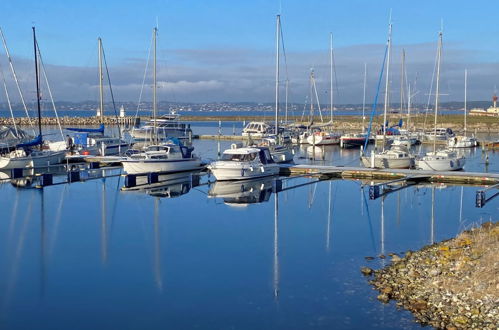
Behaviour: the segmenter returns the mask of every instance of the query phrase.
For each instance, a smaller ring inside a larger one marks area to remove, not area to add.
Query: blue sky
[[[401,46],[407,49],[407,69],[411,80],[418,74],[421,89],[427,88],[433,67],[437,35],[442,19],[444,24],[444,62],[447,66],[442,75],[451,92],[448,100],[462,99],[462,93],[457,92],[462,84],[460,72],[467,66],[470,71],[470,99],[488,99],[496,83],[499,54],[498,25],[494,15],[499,9],[497,1],[456,1],[438,0],[400,1],[376,0],[322,1],[266,1],[262,0],[244,1],[227,0],[209,1],[190,0],[166,1],[23,1],[3,0],[0,4],[0,25],[6,35],[11,52],[21,68],[32,57],[31,26],[35,23],[45,63],[51,65],[50,77],[55,90],[61,100],[94,99],[96,81],[92,72],[96,64],[96,37],[102,37],[118,97],[124,100],[136,100],[142,77],[141,73],[150,42],[151,30],[157,20],[159,24],[159,56],[163,70],[160,74],[165,90],[164,99],[176,98],[180,101],[272,101],[273,93],[271,86],[273,81],[275,14],[281,13],[291,81],[295,89],[291,100],[302,101],[306,92],[308,70],[313,66],[326,89],[329,32],[333,32],[338,69],[339,102],[355,102],[362,86],[362,70],[364,61],[369,65],[371,89],[368,95],[373,93],[375,77],[378,73],[387,31],[388,13],[392,9],[394,51],[393,58],[398,60]],[[393,86],[398,86],[394,75]],[[59,79],[65,79],[64,85]]]

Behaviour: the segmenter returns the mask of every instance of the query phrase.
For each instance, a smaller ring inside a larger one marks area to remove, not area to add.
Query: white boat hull
[[[65,158],[65,151],[60,151],[56,152],[52,151],[35,151],[31,154],[26,156],[22,156],[0,157],[0,169],[28,168],[46,167],[52,165],[59,164],[63,162]]]
[[[332,145],[339,144],[340,142],[340,136],[332,135],[320,135],[312,134],[314,135],[310,135],[307,139],[307,142],[312,145]]]
[[[192,158],[188,159],[171,160],[157,159],[159,160],[151,159],[139,159],[141,160],[127,159],[122,161],[124,171],[128,174],[158,173],[170,173],[188,171],[196,170],[201,168],[201,160],[198,158]]]
[[[374,168],[385,169],[389,168],[394,169],[405,169],[414,167],[415,161],[414,163],[414,158],[410,157],[406,158],[387,158],[380,155],[375,155],[374,160]],[[362,162],[364,166],[368,168],[372,168],[372,158],[368,156],[363,156],[365,157],[361,157]]]
[[[476,138],[472,137],[462,136],[457,136],[459,137],[450,138],[447,142],[447,146],[450,148],[473,148],[478,146],[478,142]]]
[[[234,163],[225,165],[219,162],[215,162],[214,164],[210,166],[210,171],[215,177],[218,181],[233,180],[243,180],[275,175],[279,174],[279,166],[276,164],[256,165],[242,164]]]
[[[462,157],[442,158],[440,159],[424,157],[420,159],[416,160],[416,167],[421,170],[436,171],[454,171],[463,169],[465,163],[465,159],[466,158]]]

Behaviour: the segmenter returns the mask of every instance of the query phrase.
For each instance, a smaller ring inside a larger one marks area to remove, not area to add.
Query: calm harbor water
[[[361,266],[382,267],[389,259],[368,261],[364,257],[418,249],[425,245],[452,237],[462,230],[482,221],[498,221],[499,202],[496,198],[480,209],[475,207],[475,193],[478,187],[431,185],[409,187],[375,200],[369,200],[368,189],[359,181],[319,181],[303,177],[283,181],[283,192],[272,193],[272,178],[246,183],[207,183],[214,180],[208,176],[172,175],[162,188],[137,191],[121,191],[124,179],[118,176],[67,185],[57,185],[41,189],[17,188],[8,183],[0,184],[1,215],[0,224],[0,327],[8,329],[165,329],[305,329],[419,329],[410,313],[396,309],[394,303],[385,305],[377,301],[376,295],[360,272]],[[297,149],[297,162],[342,165],[358,165],[358,150],[342,150],[336,146],[310,152],[305,148]],[[467,170],[499,172],[499,153],[489,153],[490,166],[485,164],[485,153],[479,149],[467,152]],[[198,140],[193,142],[197,153],[206,159],[216,159],[218,147],[215,141]],[[217,125],[195,126],[195,134],[214,133]],[[222,142],[221,149],[227,148],[231,142]],[[118,174],[119,170],[108,171],[106,175]]]

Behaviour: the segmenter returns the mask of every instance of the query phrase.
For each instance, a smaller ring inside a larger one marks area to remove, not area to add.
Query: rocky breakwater
[[[374,276],[370,282],[379,292],[378,299],[384,303],[395,300],[398,306],[411,311],[418,322],[442,329],[498,329],[499,323],[499,223],[486,222],[482,226],[463,232],[456,238],[428,246],[416,252],[407,251],[403,258],[393,254],[391,264],[383,269],[374,271],[367,267],[362,268],[363,274]]]
[[[140,122],[140,118],[130,117],[121,117],[117,118],[113,116],[105,116],[101,118],[96,116],[90,117],[65,116],[63,117],[59,117],[60,124],[63,126],[98,126],[101,122],[107,125],[112,125],[117,123],[131,125],[138,125]],[[53,117],[44,117],[40,120],[42,125],[58,125],[57,118]],[[25,126],[30,126],[30,119],[26,117],[16,118],[16,125]],[[0,119],[0,125],[12,125],[12,119],[5,117]],[[38,125],[38,118],[31,118],[31,123],[34,125]]]

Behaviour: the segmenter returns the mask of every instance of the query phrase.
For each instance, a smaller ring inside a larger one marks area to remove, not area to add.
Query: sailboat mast
[[[102,125],[103,121],[104,105],[103,84],[103,77],[102,48],[102,41],[100,37],[98,39],[98,51],[99,81],[99,105],[100,113],[99,111],[100,122]]]
[[[434,137],[433,150],[435,153],[436,149],[436,140],[437,122],[439,99],[440,77],[441,54],[442,50],[442,39],[443,33],[439,31],[439,41],[438,45],[437,62],[437,71],[436,84],[435,105],[434,127]]]
[[[390,17],[389,28],[387,46],[388,44],[387,57],[386,77],[385,86],[385,94],[384,105],[383,128],[383,135],[382,148],[383,152],[385,150],[386,138],[386,134],[387,126],[386,128],[388,105],[389,83],[389,72],[390,64],[391,44],[392,26],[391,19],[391,15]]]
[[[280,50],[280,15],[277,15],[276,26],[276,68],[275,75],[276,73],[275,80],[275,132],[276,136],[277,136],[279,132],[278,127],[278,123],[279,101],[279,72]]]
[[[36,91],[37,102],[38,122],[39,136],[41,140],[42,138],[41,117],[40,93],[39,79],[38,62],[37,49],[37,45],[35,27],[32,27],[33,35],[34,51],[35,69]],[[40,151],[44,147],[40,144]]]
[[[401,70],[401,74],[400,91],[400,113],[402,116],[403,111],[404,91],[405,71],[405,49],[402,50]]]
[[[465,69],[464,80],[465,78],[464,85],[464,124],[464,134],[466,137],[467,129],[467,69]]]
[[[157,53],[157,39],[156,41],[157,33],[157,28],[156,26],[153,30],[153,45],[154,43],[153,52],[153,117],[154,121],[153,130],[153,141],[156,141],[157,137],[157,125],[156,121],[157,113],[157,94],[156,96],[157,88],[157,67],[156,69],[157,63],[156,55]]]
[[[330,33],[330,115],[331,127],[333,123],[333,35],[334,34]]]
[[[362,115],[362,131],[364,131],[365,119],[365,111],[366,95],[366,91],[367,73],[367,63],[364,63],[364,73],[363,92],[363,96]]]

